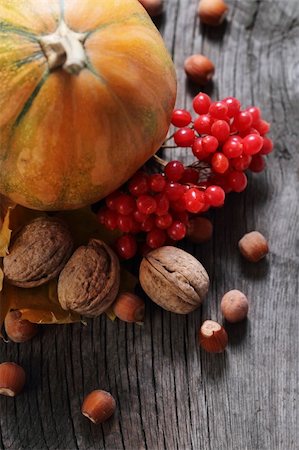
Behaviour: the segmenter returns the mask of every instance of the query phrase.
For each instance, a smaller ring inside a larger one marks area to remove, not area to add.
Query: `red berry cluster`
[[[242,110],[240,102],[235,97],[229,97],[217,102],[212,102],[209,96],[200,92],[193,100],[193,109],[198,115],[193,122],[190,112],[183,110],[174,110],[171,123],[180,129],[174,133],[174,141],[178,147],[191,147],[194,155],[199,161],[204,161],[210,166],[212,174],[209,181],[223,188],[226,193],[233,191],[240,192],[247,187],[247,178],[244,171],[248,169],[254,172],[261,172],[265,167],[264,155],[270,154],[273,149],[273,143],[266,135],[269,131],[270,127],[269,123],[262,119],[260,108],[252,107]]]
[[[194,156],[210,170],[204,182],[200,180],[200,169],[197,165],[186,167],[179,161],[172,161],[165,165],[163,173],[148,174],[143,170],[138,171],[121,189],[109,195],[105,200],[106,205],[98,211],[98,220],[110,230],[117,229],[124,233],[116,242],[116,248],[120,257],[127,259],[132,258],[138,250],[137,234],[144,233],[146,238],[141,241],[141,252],[144,253],[149,250],[184,239],[190,215],[202,213],[213,207],[222,206],[225,200],[225,194],[231,191],[240,192],[246,188],[247,178],[244,172],[247,168],[254,172],[261,172],[265,166],[263,156],[271,152],[273,147],[272,141],[266,135],[270,127],[268,123],[262,119],[259,108],[253,107],[241,110],[240,102],[235,98],[231,97],[213,103],[209,96],[201,92],[194,98],[193,107],[198,116],[194,121],[188,111],[180,109],[173,111],[172,124],[180,129],[172,135],[178,147],[191,147]]]

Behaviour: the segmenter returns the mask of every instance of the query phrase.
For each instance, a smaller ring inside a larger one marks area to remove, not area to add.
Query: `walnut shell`
[[[191,312],[200,306],[209,288],[209,278],[207,272],[198,260],[188,253],[178,248],[168,246],[164,246],[148,253],[142,260],[139,273],[141,286],[148,296],[156,303],[166,310],[180,314],[186,314]]]
[[[118,293],[120,281],[120,265],[117,257],[110,247],[100,240],[92,239],[87,246],[80,246],[74,253],[64,268],[60,275],[58,283],[58,295],[59,301],[63,309],[67,310],[71,310],[88,317],[95,317],[103,313],[114,301]]]
[[[5,278],[9,283],[22,288],[30,288],[39,286],[46,283],[57,276],[65,265],[71,254],[73,247],[73,241],[66,224],[58,218],[42,216],[35,219],[26,225],[14,236],[9,249],[9,254],[3,258],[3,267]]]

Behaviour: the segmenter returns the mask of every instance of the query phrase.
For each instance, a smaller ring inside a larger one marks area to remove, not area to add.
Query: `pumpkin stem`
[[[41,47],[48,61],[49,69],[54,70],[61,67],[67,72],[74,75],[78,75],[82,69],[86,66],[87,60],[84,45],[84,41],[87,36],[83,33],[78,33],[71,30],[62,20],[57,30],[52,34],[40,37],[39,40]]]

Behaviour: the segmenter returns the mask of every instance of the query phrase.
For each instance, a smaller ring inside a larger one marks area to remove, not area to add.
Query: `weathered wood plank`
[[[17,345],[0,343],[0,360],[18,361],[28,373],[28,387],[22,396],[15,399],[0,398],[0,449],[95,449],[116,450],[120,449],[239,450],[296,450],[298,443],[298,308],[299,234],[298,223],[299,159],[298,155],[299,123],[298,103],[299,97],[299,7],[297,1],[267,1],[227,0],[231,7],[228,22],[216,30],[200,26],[195,17],[197,0],[167,0],[166,13],[159,26],[177,66],[179,86],[178,105],[190,108],[195,88],[186,82],[183,67],[184,58],[194,52],[203,52],[215,62],[216,74],[213,85],[207,89],[215,99],[234,94],[246,105],[255,104],[261,107],[266,118],[273,123],[272,134],[276,144],[275,153],[268,158],[268,171],[264,174],[251,176],[245,194],[231,194],[224,208],[212,213],[215,230],[212,242],[196,247],[186,242],[183,247],[192,252],[203,262],[211,277],[211,290],[202,309],[186,317],[173,316],[148,302],[145,327],[108,322],[105,317],[89,322],[87,327],[79,325],[46,328],[40,337],[27,344]],[[197,344],[197,330],[203,319],[210,318],[221,321],[219,302],[224,291],[236,287],[247,293],[251,302],[250,317],[246,323],[228,327],[230,345],[225,355],[209,355],[200,350]],[[98,386],[111,391],[117,400],[118,408],[114,419],[100,427],[94,427],[80,415],[80,405],[85,394]],[[242,234],[253,229],[258,229],[270,238],[271,252],[267,260],[253,266],[243,261],[237,250],[237,243]],[[178,151],[177,156],[187,155],[185,151]]]

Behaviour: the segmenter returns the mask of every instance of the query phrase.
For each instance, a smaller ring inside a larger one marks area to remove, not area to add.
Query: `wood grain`
[[[230,6],[228,20],[218,30],[200,26],[196,17],[197,0],[166,0],[166,13],[157,23],[177,66],[179,89],[177,104],[189,108],[197,88],[187,82],[183,70],[184,58],[195,52],[202,52],[211,58],[216,66],[215,83],[206,90],[216,99],[235,94],[245,105],[258,104],[272,125],[272,136],[275,142],[275,151],[268,159],[268,170],[263,174],[251,176],[245,194],[231,194],[225,206],[212,214],[215,230],[212,242],[196,247],[184,242],[183,247],[197,256],[211,275],[211,289],[202,309],[185,317],[170,314],[147,302],[146,324],[142,327],[110,322],[104,317],[81,325],[49,327],[30,343],[21,345],[0,343],[0,360],[20,362],[28,374],[27,390],[17,399],[0,398],[0,448],[7,450],[31,449],[176,450],[296,450],[299,441],[298,402],[298,309],[299,235],[298,223],[299,159],[298,145],[299,137],[299,4],[297,0],[227,0]],[[202,321],[207,318],[222,321],[218,304],[223,294],[232,287],[244,291],[250,299],[250,314],[247,322],[227,327],[230,339],[229,349],[222,355],[211,355],[201,351],[197,343],[197,332]],[[80,407],[85,394],[97,387],[108,390],[115,396],[118,406],[114,419],[101,426],[94,426],[81,416]],[[267,259],[254,266],[242,260],[237,250],[238,239],[246,232],[257,229],[269,238],[271,253]],[[175,156],[187,155],[182,151]]]

